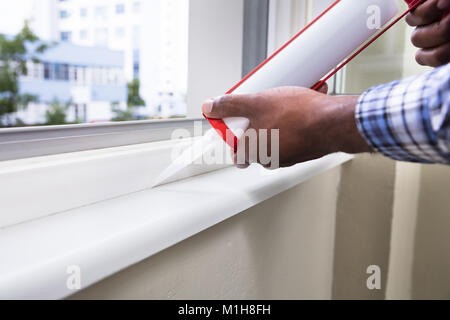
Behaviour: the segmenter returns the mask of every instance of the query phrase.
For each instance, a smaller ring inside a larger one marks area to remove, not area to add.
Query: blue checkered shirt
[[[450,164],[450,63],[426,73],[390,83],[373,87],[364,93],[360,98],[357,106],[356,117],[359,130],[365,139],[374,150],[396,160],[412,162]]]

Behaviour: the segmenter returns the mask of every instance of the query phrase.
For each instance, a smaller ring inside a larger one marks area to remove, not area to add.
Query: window
[[[140,71],[140,51],[136,49],[133,52],[133,78],[135,79],[139,79]]]
[[[68,16],[70,16],[68,11],[64,10],[62,10],[59,13],[59,17],[62,19],[66,19],[70,17]]]
[[[100,7],[95,7],[95,18],[98,19],[103,19],[103,20],[107,19],[108,16],[107,15],[108,8],[105,6],[98,6]]]
[[[410,40],[410,36],[413,29],[408,26],[404,21],[400,22],[369,47],[343,70],[338,77],[338,93],[349,94],[359,94],[371,87],[382,83],[386,83],[425,71],[428,68],[419,66],[416,62],[414,57],[417,50],[412,44]],[[404,1],[397,0],[402,11],[407,10]]]
[[[80,39],[81,40],[86,40],[88,37],[88,31],[86,30],[80,30],[80,35],[79,33]]]
[[[120,39],[125,37],[125,28],[123,27],[117,27],[115,30],[115,34],[116,38],[120,38]]]
[[[410,40],[410,34],[412,30],[403,20],[397,24],[350,63],[330,81],[331,89],[337,94],[360,94],[372,86],[396,80],[425,70],[425,68],[418,66],[414,59],[415,49]],[[325,10],[333,1],[329,0],[318,0],[314,1],[306,1],[302,3],[295,3],[291,6],[276,5],[277,14],[271,17],[272,27],[269,31],[269,53],[273,51],[296,33],[315,17]],[[393,0],[397,2],[401,12],[407,9],[404,0]]]
[[[49,63],[44,63],[44,78],[45,80],[49,80],[52,79],[53,75],[52,70],[53,65]]]
[[[82,124],[99,125],[112,121],[144,120],[150,128],[154,121],[178,119],[182,117],[201,118],[200,105],[205,97],[222,93],[241,77],[242,41],[242,6],[225,2],[220,4],[227,13],[217,14],[207,27],[197,23],[190,27],[188,12],[199,13],[193,19],[206,22],[206,10],[220,13],[223,9],[213,10],[217,4],[202,0],[171,0],[139,1],[132,0],[122,1],[132,14],[133,3],[139,3],[140,10],[128,19],[107,13],[114,12],[117,2],[105,8],[105,1],[91,0],[89,8],[84,1],[71,1],[47,7],[57,13],[64,10],[92,15],[92,19],[78,19],[74,23],[67,21],[54,23],[52,29],[56,31],[57,38],[49,41],[52,45],[40,56],[41,78],[27,84],[23,93],[36,95],[39,101],[0,119],[1,127],[38,126],[39,131],[44,129],[46,112],[52,110],[50,105],[54,97],[61,103],[69,101],[86,109],[85,113],[80,110],[81,117],[75,117],[74,108],[68,110],[65,118],[60,124],[77,126]],[[142,106],[127,105],[129,84],[138,85],[139,97],[146,103]],[[213,38],[222,33],[230,33],[229,39],[239,39],[226,45]],[[213,79],[204,75],[214,68],[222,75]],[[33,14],[46,13],[46,3],[42,2],[42,8]],[[39,32],[47,26],[42,24],[41,28],[35,30],[39,37],[49,39]],[[210,39],[211,48],[204,50],[204,39]],[[111,144],[115,145],[120,141],[137,142],[130,135],[130,140],[119,139]],[[41,17],[35,23],[53,23]],[[132,111],[120,113],[114,111],[117,105],[124,111]],[[190,76],[187,71],[188,67],[197,71]],[[107,19],[94,19],[106,15]],[[165,134],[164,139],[170,138],[170,134]],[[143,140],[153,139],[151,135]],[[222,63],[226,60],[228,65]]]
[[[141,43],[141,27],[139,26],[134,26],[133,29],[133,48],[139,48]]]
[[[95,43],[97,46],[104,47],[108,46],[108,37],[109,33],[107,28],[97,28],[95,31]]]
[[[82,18],[86,18],[88,14],[88,9],[86,8],[80,8],[80,17]]]
[[[119,14],[124,14],[125,12],[125,5],[123,4],[117,4],[116,7],[116,14],[121,15]]]
[[[64,42],[67,42],[72,40],[72,32],[68,31],[64,31],[60,33],[60,40]]]
[[[141,8],[141,3],[138,1],[137,1],[133,3],[133,12],[135,13],[139,13],[139,12]]]

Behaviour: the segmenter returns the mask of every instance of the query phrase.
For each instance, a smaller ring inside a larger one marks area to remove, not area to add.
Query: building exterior
[[[141,95],[146,102],[146,108],[140,108],[140,112],[148,116],[160,116],[167,117],[175,115],[184,115],[186,111],[185,99],[187,88],[188,17],[189,0],[33,0],[33,15],[31,19],[31,27],[41,39],[71,43],[82,46],[108,49],[123,52],[123,70],[124,78],[128,82],[134,79],[139,79],[141,83]]]
[[[123,65],[124,57],[123,52],[96,47],[85,47],[63,42],[50,47],[49,49],[39,56],[39,62],[28,61],[28,75],[20,78],[20,88],[22,92],[35,95],[39,98],[39,103],[30,105],[26,110],[19,111],[17,115],[24,122],[30,124],[45,123],[45,112],[50,104],[56,101],[62,104],[71,103],[67,113],[67,121],[93,122],[110,120],[112,116],[112,103],[117,103],[124,108],[127,96],[127,90]]]

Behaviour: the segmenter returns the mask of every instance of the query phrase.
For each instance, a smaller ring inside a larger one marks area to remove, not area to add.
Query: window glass
[[[116,7],[116,14],[124,14],[125,10],[125,6],[122,2],[121,4],[117,4]]]
[[[88,37],[88,31],[86,30],[80,30],[80,41],[86,40]]]
[[[139,1],[135,1],[134,3],[133,1],[133,12],[135,13],[139,13],[141,7],[141,3]]]
[[[68,31],[62,31],[60,34],[60,41],[65,41],[67,42],[72,40],[72,32]]]
[[[369,88],[376,85],[393,81],[415,74],[426,71],[428,68],[422,67],[417,64],[415,60],[415,53],[417,49],[412,45],[410,39],[413,28],[409,27],[404,20],[400,21],[347,66],[343,72],[338,77],[338,93],[351,94],[360,94]],[[399,5],[400,11],[403,12],[408,8],[403,0],[396,0]]]
[[[126,0],[117,1],[105,0],[17,0],[8,3],[8,17],[0,21],[0,46],[9,46],[20,35],[27,35],[24,44],[28,52],[19,57],[25,61],[26,69],[16,73],[19,61],[0,54],[0,67],[6,72],[0,72],[0,77],[13,76],[14,80],[10,87],[0,87],[0,127],[66,124],[176,118],[186,116],[188,52],[188,22],[189,0],[156,0],[148,1]],[[51,114],[56,111],[65,115],[56,117]],[[15,94],[15,99],[1,99]],[[60,119],[60,123],[55,123],[54,118]],[[16,83],[19,90],[14,92]]]
[[[68,11],[64,10],[61,10],[59,13],[60,20],[61,19],[65,19],[69,17],[69,15]]]
[[[88,13],[88,12],[87,8],[80,8],[80,17],[84,18],[87,17]]]
[[[412,44],[410,39],[413,28],[409,27],[403,19],[392,28],[344,68],[336,77],[336,92],[339,94],[360,94],[371,87],[376,85],[393,81],[428,70],[429,68],[423,67],[417,64],[415,60],[415,53],[417,50]],[[334,0],[306,0],[297,2],[279,17],[277,22],[278,31],[289,30],[289,32],[282,32],[278,37],[273,49],[277,48],[310,22],[334,2]],[[388,0],[390,1],[398,1],[399,13],[406,11],[407,7],[404,0]],[[334,78],[328,81],[331,88],[335,87]]]

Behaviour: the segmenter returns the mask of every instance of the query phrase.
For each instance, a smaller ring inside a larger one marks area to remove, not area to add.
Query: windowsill
[[[59,299],[75,293],[66,288],[67,267],[75,265],[81,267],[81,281],[84,288],[157,253],[313,177],[352,159],[352,155],[337,154],[290,168],[269,172],[255,166],[243,171],[233,168],[228,168],[157,188],[138,192],[89,205],[62,213],[11,226],[0,230],[0,255],[2,259],[0,266],[0,298],[16,299],[20,298]]]

